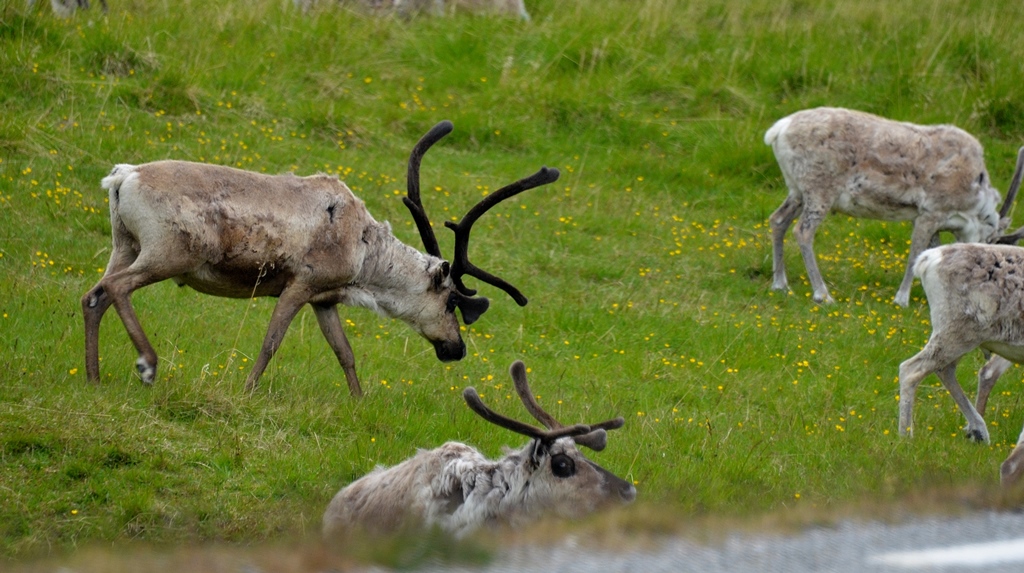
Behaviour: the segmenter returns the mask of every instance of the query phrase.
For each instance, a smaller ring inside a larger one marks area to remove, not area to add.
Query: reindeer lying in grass
[[[914,220],[907,268],[894,300],[903,307],[909,303],[913,261],[930,244],[936,245],[939,231],[951,231],[960,242],[995,242],[1010,223],[1007,216],[1018,189],[1024,164],[1024,148],[1019,156],[1012,184],[998,212],[999,192],[993,188],[984,163],[982,145],[962,129],[947,125],[924,126],[890,120],[865,113],[837,108],[819,108],[800,111],[779,120],[766,132],[764,142],[772,147],[789,190],[789,196],[770,218],[773,240],[773,290],[789,290],[783,258],[784,235],[795,218],[801,217],[794,231],[813,291],[814,302],[833,303],[819,270],[813,248],[815,231],[831,210],[855,217],[896,221]]]
[[[928,300],[931,314],[932,333],[924,349],[900,365],[899,433],[904,436],[912,436],[914,399],[918,385],[930,373],[935,372],[957,404],[967,420],[966,434],[970,439],[987,443],[991,439],[982,415],[994,382],[1013,362],[1024,363],[1024,249],[1009,245],[953,244],[927,250],[914,263],[914,273],[920,279]],[[956,367],[962,357],[978,347],[993,354],[980,374],[976,406],[971,404],[956,379]],[[1007,485],[1017,482],[1024,473],[1024,432],[1014,450],[1001,467],[1002,482]]]
[[[296,314],[306,303],[312,307],[320,327],[344,371],[352,395],[361,395],[353,353],[342,329],[336,304],[365,307],[385,316],[400,319],[433,344],[439,361],[462,360],[466,352],[455,310],[460,309],[465,324],[471,324],[488,309],[489,301],[464,285],[462,276],[470,275],[506,291],[521,307],[528,301],[514,286],[474,266],[468,259],[468,240],[473,223],[494,205],[521,192],[557,180],[559,171],[547,168],[492,193],[471,209],[459,223],[444,222],[455,234],[455,256],[451,264],[443,258],[420,199],[419,170],[423,153],[453,129],[447,120],[432,128],[414,147],[408,165],[408,193],[405,199],[428,253],[422,253],[398,241],[387,223],[378,223],[344,183],[332,176],[267,175],[220,166],[179,161],[160,161],[137,166],[120,164],[101,183],[109,192],[113,249],[103,278],[81,298],[85,322],[86,370],[89,381],[99,381],[99,325],[106,310],[113,304],[139,354],[136,365],[143,383],[153,383],[158,359],[141,326],[129,299],[134,290],[167,279],[210,295],[237,298],[270,296],[278,298],[261,349],[245,385],[253,390]]]
[[[583,445],[599,452],[606,446],[607,430],[622,427],[622,417],[591,425],[563,426],[539,406],[529,388],[524,363],[516,360],[510,369],[516,391],[529,412],[547,427],[546,431],[496,413],[485,405],[474,388],[465,388],[463,395],[468,405],[485,420],[529,437],[528,444],[496,461],[488,460],[474,448],[452,441],[430,451],[421,451],[411,458],[391,468],[380,468],[340,490],[330,502],[323,519],[323,533],[327,538],[352,529],[386,534],[408,526],[437,526],[450,533],[461,536],[485,525],[502,523],[516,526],[546,514],[573,518],[587,514],[606,504],[631,502],[636,496],[635,487],[584,457],[575,446]]]

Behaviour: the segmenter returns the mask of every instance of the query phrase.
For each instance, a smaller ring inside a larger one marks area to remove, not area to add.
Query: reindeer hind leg
[[[102,319],[105,313],[112,304],[112,300],[104,286],[104,281],[109,276],[119,272],[130,266],[136,259],[137,253],[125,248],[115,246],[102,279],[91,289],[84,294],[81,300],[85,329],[86,367],[87,379],[91,382],[99,382],[99,332]]]
[[[783,252],[784,238],[794,219],[798,216],[802,209],[802,201],[796,196],[791,194],[775,212],[769,218],[772,235],[773,257],[773,277],[772,290],[789,291],[785,268]]]
[[[798,243],[812,289],[814,301],[820,304],[826,304],[834,302],[823,279],[816,259],[813,244],[817,229],[829,211],[829,207],[805,205],[799,221],[793,232]]]
[[[97,286],[107,296],[117,312],[138,354],[136,365],[140,377],[145,384],[151,384],[155,378],[157,366],[157,355],[142,328],[131,302],[131,296],[133,292],[145,286],[183,274],[194,267],[194,261],[190,260],[185,249],[157,255],[149,255],[145,249],[141,249],[139,255],[127,267],[105,275]],[[131,256],[115,261],[112,254],[112,267],[117,268]]]
[[[966,396],[956,377],[956,368],[958,361],[953,362],[937,370],[936,373],[958,406],[967,421],[967,426],[965,430],[968,439],[978,442],[989,443],[989,433],[983,419]]]

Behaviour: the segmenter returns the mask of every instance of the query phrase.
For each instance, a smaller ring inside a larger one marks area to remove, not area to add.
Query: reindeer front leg
[[[990,393],[996,382],[1012,365],[1012,362],[996,354],[992,353],[985,365],[979,370],[978,377],[978,386],[975,405],[975,410],[983,417],[987,408],[987,403]]]
[[[355,360],[353,352],[342,327],[335,303],[327,305],[311,303],[313,309],[319,325],[328,343],[334,352],[345,374],[351,396],[360,397],[362,392],[355,368]]]
[[[813,247],[813,243],[817,229],[829,211],[828,207],[817,202],[813,205],[807,201],[794,232],[797,241],[804,261],[809,281],[813,290],[813,300],[820,304],[830,304],[834,302],[822,277],[816,260],[816,256]]]
[[[290,324],[302,306],[309,301],[311,294],[308,288],[304,285],[292,285],[286,286],[279,296],[278,302],[273,310],[269,326],[256,361],[246,381],[246,389],[250,392],[255,391],[259,380],[270,360],[277,351]]]
[[[913,269],[914,263],[918,257],[932,241],[939,231],[940,223],[939,217],[929,214],[922,214],[915,220],[912,234],[910,250],[907,261],[904,277],[893,301],[898,305],[905,307],[909,304],[909,298],[914,278]]]

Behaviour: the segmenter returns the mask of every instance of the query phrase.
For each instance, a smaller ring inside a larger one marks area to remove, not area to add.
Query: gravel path
[[[782,573],[829,572],[976,571],[1018,573],[1024,570],[1024,513],[986,512],[963,517],[922,519],[895,525],[872,522],[843,522],[835,527],[809,529],[793,535],[734,534],[717,543],[702,544],[682,539],[670,540],[644,550],[606,552],[575,545],[571,539],[557,546],[538,548],[518,548],[499,556],[484,568],[451,567],[426,568],[419,571],[480,573],[525,572],[689,572],[711,573],[778,572]],[[926,553],[922,550],[945,550]],[[961,548],[955,554],[951,548]]]

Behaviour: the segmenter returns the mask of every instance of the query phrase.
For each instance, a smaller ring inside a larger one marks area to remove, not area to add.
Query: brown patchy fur
[[[392,234],[388,225],[377,222],[343,182],[332,176],[265,175],[222,166],[176,161],[161,161],[135,166],[119,164],[103,182],[109,192],[113,248],[104,277],[81,299],[86,328],[86,369],[89,380],[99,380],[98,342],[99,325],[105,311],[113,304],[139,354],[137,369],[146,384],[155,378],[157,357],[131,307],[130,294],[139,288],[168,278],[207,294],[236,298],[270,296],[279,298],[260,352],[248,378],[246,388],[253,389],[300,307],[310,303],[323,333],[343,369],[352,395],[361,394],[352,352],[338,317],[336,305],[364,306],[405,322],[433,344],[439,360],[460,360],[466,353],[450,298],[455,291],[446,262],[401,243]]]
[[[126,228],[132,237],[148,236],[158,241],[150,246],[163,253],[178,252],[199,253],[205,263],[187,262],[191,269],[177,277],[176,281],[208,294],[237,298],[278,295],[289,281],[300,280],[319,293],[356,279],[366,252],[366,243],[361,240],[368,226],[377,224],[345,184],[335,177],[320,174],[302,178],[292,175],[267,175],[213,165],[168,161],[149,163],[139,171],[140,204],[132,209],[144,209],[159,218],[145,221],[178,231],[172,236],[140,228]],[[162,193],[162,189],[176,189],[174,194]]]

